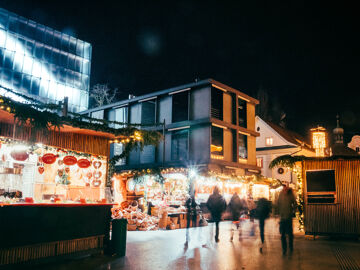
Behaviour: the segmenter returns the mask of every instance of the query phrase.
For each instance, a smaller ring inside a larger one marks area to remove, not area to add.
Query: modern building
[[[89,110],[81,113],[100,119],[114,120],[120,122],[136,124],[137,123],[146,124],[164,133],[164,140],[158,146],[146,146],[143,151],[132,152],[129,157],[118,164],[117,171],[143,168],[166,167],[181,167],[196,166],[205,170],[223,173],[234,173],[238,175],[254,174],[259,172],[256,162],[255,143],[259,133],[255,131],[255,107],[259,101],[233,88],[211,79],[204,80],[160,91]],[[122,151],[121,144],[114,144],[113,153]]]
[[[55,103],[64,99],[64,97],[68,97],[69,110],[76,112],[88,109],[91,59],[91,52],[92,48],[90,44],[58,31],[0,8],[0,86],[22,93],[29,94],[42,100],[42,101]]]
[[[256,116],[256,131],[260,133],[260,136],[256,138],[256,150],[257,164],[261,169],[261,174],[264,176],[278,179],[284,182],[296,183],[296,176],[287,168],[279,167],[272,169],[269,168],[269,164],[277,157],[284,155],[293,155],[310,157],[315,156],[315,152],[311,145],[300,135],[277,125],[269,121],[265,121],[258,116]]]

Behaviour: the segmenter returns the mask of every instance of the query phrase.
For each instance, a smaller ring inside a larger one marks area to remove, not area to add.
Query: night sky
[[[129,93],[138,95],[168,88],[200,79],[212,78],[256,97],[259,88],[264,89],[269,93],[270,99],[276,102],[286,114],[288,128],[307,136],[309,128],[323,124],[329,131],[336,126],[336,113],[340,114],[341,123],[345,130],[347,140],[356,133],[360,134],[359,83],[359,49],[358,30],[355,26],[358,20],[357,9],[338,0],[334,5],[329,2],[322,6],[314,6],[314,1],[286,1],[282,3],[274,1],[153,1],[35,1],[0,0],[1,7],[28,18],[91,43],[93,47],[92,58],[91,85],[98,83],[106,83],[121,90],[121,97],[127,97]]]

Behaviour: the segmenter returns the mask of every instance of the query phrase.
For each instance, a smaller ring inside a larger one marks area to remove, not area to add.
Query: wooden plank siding
[[[75,151],[82,152],[95,155],[99,155],[108,157],[110,152],[109,141],[108,139],[104,137],[81,134],[64,132],[52,131],[36,131],[28,127],[23,127],[17,126],[15,133],[15,139],[26,141],[30,141],[32,140],[37,143],[40,142],[46,145],[52,146]],[[9,138],[13,138],[13,132],[14,130],[13,125],[5,123],[0,123],[0,136],[8,137]]]
[[[343,234],[360,235],[360,160],[306,160],[302,162],[302,173],[304,181],[303,188],[304,186],[305,204],[304,210],[305,232],[308,234]],[[306,170],[326,170],[329,169],[335,169],[335,175],[336,199],[336,204],[307,204],[306,175]]]

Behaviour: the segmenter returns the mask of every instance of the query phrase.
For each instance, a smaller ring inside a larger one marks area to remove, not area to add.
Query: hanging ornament
[[[61,166],[64,164],[63,160],[59,159],[58,161],[58,165]]]
[[[69,167],[65,167],[65,172],[68,173],[70,172],[70,168]]]
[[[40,155],[38,158],[38,162],[41,163],[43,162],[42,157]]]
[[[17,161],[23,161],[27,160],[29,156],[27,152],[25,151],[27,150],[15,149],[10,153],[10,154],[13,159]]]
[[[102,163],[99,161],[95,161],[93,162],[93,166],[95,169],[99,169],[101,167]]]
[[[52,164],[56,161],[56,157],[55,155],[51,153],[48,153],[44,155],[43,154],[42,161],[43,162],[47,164]]]
[[[91,165],[89,160],[85,159],[79,159],[77,162],[78,167],[83,168],[87,168]]]
[[[43,174],[44,170],[44,167],[40,166],[42,167],[38,167],[38,172],[41,174]]]
[[[92,172],[88,172],[86,175],[86,176],[89,180],[92,176]]]
[[[96,179],[92,181],[92,185],[95,187],[99,187],[101,184],[101,180]]]
[[[61,177],[63,176],[64,172],[63,170],[59,169],[58,172],[58,176]]]
[[[77,162],[77,161],[76,157],[72,156],[65,156],[63,159],[64,164],[67,165],[71,166],[76,164]]]
[[[97,179],[101,177],[102,175],[101,171],[95,171],[93,175],[95,179]]]

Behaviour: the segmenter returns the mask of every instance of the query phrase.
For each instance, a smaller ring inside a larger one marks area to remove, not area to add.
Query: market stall
[[[198,212],[197,222],[190,225],[198,227],[201,218],[202,212],[208,212],[205,205],[215,186],[219,187],[228,204],[235,191],[241,198],[246,200],[253,199],[255,202],[260,198],[272,199],[274,189],[279,186],[279,182],[275,180],[254,175],[250,176],[242,176],[228,175],[217,173],[210,171],[201,171],[194,173],[194,171],[186,168],[167,168],[160,170],[146,169],[139,171],[129,171],[118,174],[114,177],[115,202],[120,203],[126,201],[130,202],[134,201],[143,200],[142,204],[145,212],[151,215],[159,218],[159,229],[166,229],[186,228],[187,211],[185,203],[189,193],[193,192],[196,201],[200,208]]]
[[[116,129],[108,127],[114,124],[80,115],[60,115],[61,108],[55,104],[45,104],[6,89],[15,99],[0,95],[0,240],[0,265],[19,263],[82,252],[90,252],[103,249],[108,243],[112,204],[106,203],[110,200],[109,184],[116,160],[108,160],[111,142],[122,142],[125,150],[117,158],[123,158],[135,147],[140,147],[158,141],[160,137],[158,133],[139,130],[133,126]]]

